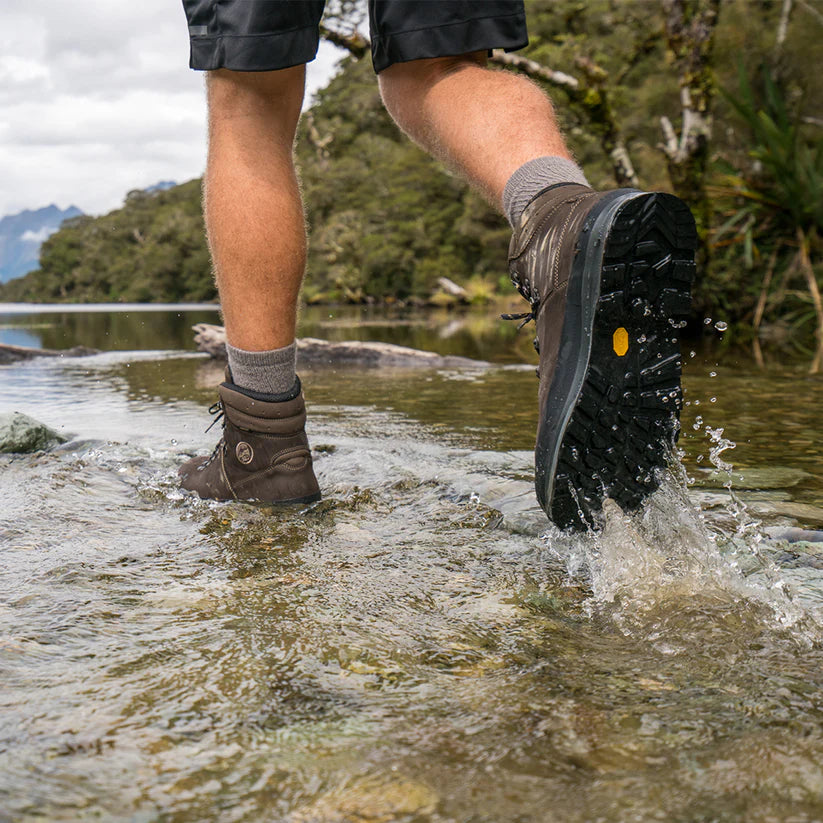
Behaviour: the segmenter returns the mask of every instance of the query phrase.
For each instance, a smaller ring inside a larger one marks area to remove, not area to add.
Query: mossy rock
[[[66,442],[66,438],[38,421],[24,414],[16,412],[0,415],[0,453],[30,453],[45,450],[53,446]]]

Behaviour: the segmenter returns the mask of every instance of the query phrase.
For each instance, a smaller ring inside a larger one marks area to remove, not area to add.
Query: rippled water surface
[[[376,821],[820,821],[823,811],[823,378],[805,375],[806,364],[776,353],[763,369],[716,337],[686,351],[682,460],[644,510],[630,519],[607,504],[603,531],[574,538],[554,531],[535,504],[532,485],[536,387],[530,339],[484,314],[407,316],[313,308],[303,317],[303,333],[334,339],[379,339],[488,360],[492,368],[445,371],[329,369],[303,370],[323,502],[285,509],[196,501],[176,488],[175,469],[187,455],[211,449],[215,433],[204,434],[220,368],[191,350],[190,323],[217,321],[213,311],[3,313],[0,308],[0,342],[57,347],[81,344],[105,350],[90,358],[37,360],[0,367],[0,411],[22,411],[63,432],[71,441],[48,453],[0,458],[0,820]]]

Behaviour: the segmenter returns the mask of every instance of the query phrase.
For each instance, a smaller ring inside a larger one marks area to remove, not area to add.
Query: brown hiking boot
[[[508,255],[512,282],[531,305],[530,313],[505,317],[536,321],[535,347],[540,354],[539,418],[535,457],[535,481],[538,500],[548,517],[561,528],[591,526],[605,496],[614,499],[625,509],[635,509],[659,484],[658,470],[665,466],[679,429],[679,412],[682,404],[679,334],[690,308],[690,287],[695,273],[694,254],[698,243],[693,218],[687,206],[673,195],[624,189],[601,193],[577,184],[564,184],[546,189],[527,206],[513,235]]]
[[[320,500],[320,492],[312,466],[312,459],[304,428],[306,419],[305,404],[298,379],[293,395],[277,401],[256,399],[238,390],[227,371],[226,381],[218,387],[219,399],[209,410],[223,420],[223,434],[210,457],[197,457],[186,462],[179,470],[182,488],[199,493],[200,498],[220,500],[252,500],[270,503],[304,503]]]

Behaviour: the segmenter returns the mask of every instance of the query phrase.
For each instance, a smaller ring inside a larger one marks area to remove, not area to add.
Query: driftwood
[[[484,368],[490,366],[488,362],[457,356],[445,356],[434,353],[386,343],[357,341],[331,342],[314,338],[302,338],[297,341],[298,351],[298,366],[336,366],[345,365],[359,367],[400,368]],[[198,349],[217,359],[226,359],[224,327],[207,324],[196,324],[193,328]]]
[[[11,345],[7,344],[0,344],[0,364],[4,364],[41,357],[82,357],[98,353],[98,350],[80,346],[62,350],[43,349]]]
[[[437,282],[439,286],[445,293],[462,301],[468,301],[468,294],[465,288],[459,285],[449,278],[445,277],[439,277]]]

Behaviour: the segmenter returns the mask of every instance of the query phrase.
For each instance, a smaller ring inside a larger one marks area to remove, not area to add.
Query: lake
[[[537,416],[532,335],[482,308],[464,312],[308,307],[301,315],[300,334],[335,340],[379,340],[488,361],[483,369],[310,368],[302,371],[322,502],[283,508],[201,501],[179,491],[175,469],[188,455],[210,451],[217,435],[205,432],[221,366],[193,350],[192,323],[219,322],[215,307],[0,307],[0,343],[60,348],[84,344],[102,352],[87,358],[47,358],[0,366],[0,412],[23,411],[64,434],[68,444],[43,454],[0,456],[0,702],[0,819],[21,820],[456,821],[478,823],[625,821],[820,821],[823,812],[823,377],[807,375],[810,354],[773,349],[761,365],[713,325],[684,352],[684,407],[679,459],[643,510],[632,517],[607,506],[603,531],[571,537],[552,528],[534,501],[532,452]]]

